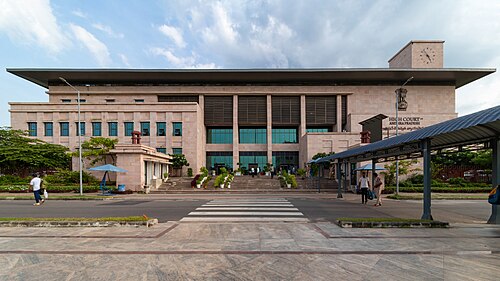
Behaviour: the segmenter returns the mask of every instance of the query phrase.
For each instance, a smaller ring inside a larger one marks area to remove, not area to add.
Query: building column
[[[266,108],[267,110],[267,125],[266,129],[267,135],[267,163],[272,163],[272,97],[269,93],[267,96]]]
[[[337,96],[336,94],[336,132],[341,132],[342,130],[342,95],[338,94]]]
[[[239,136],[238,109],[238,95],[234,94],[236,95],[233,95],[233,169],[236,170],[237,168],[241,168],[236,164],[239,163]]]
[[[306,118],[306,97],[303,93],[301,96],[300,94],[300,119],[299,134],[299,139],[306,134],[307,121]]]
[[[492,151],[492,183],[493,187],[499,186],[500,182],[500,139],[496,139],[496,140],[491,141]],[[489,218],[487,223],[490,224],[500,224],[500,210],[499,205],[492,204],[492,212],[490,218]]]
[[[342,191],[342,180],[341,171],[342,173],[341,167],[341,163],[339,159],[338,162],[334,165],[336,165],[336,176],[338,183],[338,189],[337,198],[343,198]]]

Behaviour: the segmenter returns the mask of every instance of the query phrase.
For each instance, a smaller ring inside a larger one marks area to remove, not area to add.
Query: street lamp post
[[[81,124],[80,99],[80,91],[73,86],[66,80],[62,77],[58,78],[70,87],[77,92],[77,96],[78,120],[77,133],[78,131],[78,140],[79,160],[79,181],[80,195],[83,195],[82,171],[82,159],[81,138]]]
[[[414,77],[413,76],[409,78],[395,91],[396,95],[396,102],[395,106],[396,114],[396,136],[398,136],[398,124],[399,122],[398,118],[399,104],[399,100],[403,91],[404,92],[406,93],[406,89],[403,89],[404,86],[411,81]],[[396,194],[399,194],[399,162],[397,156],[396,157]]]

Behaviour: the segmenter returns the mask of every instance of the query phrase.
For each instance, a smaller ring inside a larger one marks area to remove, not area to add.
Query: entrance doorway
[[[225,163],[216,163],[214,164],[214,168],[215,170],[217,175],[219,175],[221,172],[221,168],[226,168],[227,170]]]

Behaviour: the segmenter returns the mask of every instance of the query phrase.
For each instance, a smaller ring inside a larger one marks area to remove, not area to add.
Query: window
[[[273,165],[276,169],[283,168],[281,169],[289,170],[293,167],[297,168],[298,167],[299,159],[299,152],[297,151],[276,151],[272,153],[272,157]]]
[[[134,123],[132,122],[124,122],[125,130],[125,136],[132,136],[132,134],[134,127]]]
[[[250,169],[249,165],[253,165],[257,164],[258,167],[262,170],[268,162],[267,159],[267,152],[261,151],[250,152],[246,151],[240,151],[239,163],[241,168]]]
[[[157,131],[157,136],[166,136],[166,122],[158,122],[156,123]]]
[[[150,134],[150,122],[140,122],[141,128],[142,137],[143,136],[149,136]]]
[[[166,153],[166,148],[156,148],[156,151],[162,153],[166,154],[167,152]]]
[[[47,136],[53,136],[53,123],[51,122],[44,122],[44,135]]]
[[[101,122],[92,122],[92,135],[95,136],[101,136],[102,134]]]
[[[174,122],[172,123],[173,125],[173,136],[182,136],[182,122]]]
[[[37,123],[35,122],[28,122],[28,130],[29,136],[37,136]]]
[[[172,154],[174,155],[178,154],[182,154],[182,148],[172,148]]]
[[[266,144],[267,142],[267,138],[266,129],[264,128],[240,128],[239,131],[239,142],[241,143],[256,144]]]
[[[233,129],[225,128],[208,128],[207,131],[207,143],[212,144],[232,144],[233,142]]]
[[[86,102],[86,99],[80,99],[80,103],[82,103]],[[78,102],[78,99],[75,99],[76,102]]]
[[[85,134],[85,122],[80,122],[81,127],[80,131],[82,136],[86,135]],[[78,130],[79,125],[78,127],[78,122],[74,123],[76,124],[76,134],[78,137],[78,131],[79,129]]]
[[[306,131],[306,132],[310,133],[308,132],[329,132],[332,130],[328,128],[307,128]]]
[[[69,136],[69,122],[61,122],[59,123],[60,125],[60,136]]]
[[[297,129],[295,128],[273,128],[272,131],[272,142],[277,144],[288,143],[297,143]]]
[[[115,102],[115,99],[105,99],[106,102]]]
[[[216,165],[222,165],[222,164],[227,168],[233,169],[233,153],[231,152],[206,152],[206,163],[207,168],[211,169],[215,169]]]
[[[35,122],[28,122],[28,130],[29,136],[37,136],[37,123]]]
[[[108,122],[108,136],[118,136],[118,123],[116,122]]]
[[[144,99],[136,99],[133,101],[138,102],[144,102]]]
[[[61,99],[61,102],[64,103],[70,103],[71,101],[71,99]]]

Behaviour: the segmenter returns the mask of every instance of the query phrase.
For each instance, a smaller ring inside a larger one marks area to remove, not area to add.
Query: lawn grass
[[[434,200],[487,200],[488,198],[488,194],[453,194],[449,193],[451,194],[431,194],[431,199]],[[400,194],[398,195],[395,194],[387,196],[388,199],[401,200],[422,200],[423,198],[423,194]]]
[[[150,219],[146,216],[130,216],[126,217],[111,217],[89,218],[35,218],[31,217],[19,218],[10,218],[0,217],[0,221],[67,221],[88,222],[107,222],[111,221],[115,222],[116,221],[121,222],[125,221],[129,222],[142,221],[147,221]]]

